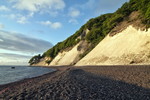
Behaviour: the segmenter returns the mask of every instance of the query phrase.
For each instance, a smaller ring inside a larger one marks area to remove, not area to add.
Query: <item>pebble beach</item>
[[[50,67],[57,69],[57,71],[50,73],[37,77],[26,79],[19,81],[3,85],[0,85],[0,100],[150,100],[150,66],[136,65],[138,66],[82,66],[78,67],[68,66],[64,66]]]

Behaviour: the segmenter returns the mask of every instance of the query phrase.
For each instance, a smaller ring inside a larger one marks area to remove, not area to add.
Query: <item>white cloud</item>
[[[44,22],[43,20],[42,22],[39,22],[43,25],[51,25],[52,23],[53,22],[47,21]]]
[[[65,4],[63,0],[11,0],[11,1],[13,4],[13,8],[15,8],[19,10],[25,10],[31,12],[35,12],[49,10],[49,11],[62,10],[65,6]]]
[[[3,29],[5,26],[4,25],[0,23],[0,29]]]
[[[8,17],[9,19],[13,19],[17,18],[18,14],[8,14],[10,15],[6,15],[3,17]]]
[[[0,38],[0,42],[3,42],[2,38],[1,40]]]
[[[3,5],[1,6],[0,7],[0,11],[10,11],[10,9]]]
[[[59,22],[54,22],[56,23],[52,23],[51,26],[53,29],[57,29],[62,27],[62,24]]]
[[[37,39],[33,38],[30,37],[25,35],[12,32],[9,32],[0,30],[0,38],[3,42],[0,43],[0,49],[15,51],[21,52],[25,54],[30,53],[40,53],[50,48],[52,45],[51,43],[44,40]]]
[[[21,24],[24,24],[28,23],[27,19],[28,21],[27,17],[23,16],[19,18],[18,18],[17,22]]]
[[[40,21],[42,22],[38,22],[42,25],[48,26],[54,29],[57,29],[62,27],[62,24],[60,22],[56,22],[52,23],[51,21]]]
[[[6,14],[8,15],[3,15],[1,16],[9,19],[17,20],[17,22],[19,18],[23,16],[24,15],[18,14]]]
[[[29,17],[33,17],[34,13],[32,12],[30,12],[28,16]]]
[[[24,24],[29,23],[28,19],[29,21],[29,18],[33,17],[33,13],[28,13],[30,14],[23,16],[25,15],[17,14],[13,14],[3,15],[1,16],[6,18],[7,17],[9,19],[15,20],[16,22],[20,24]]]
[[[15,60],[18,59],[19,60],[21,58],[28,58],[32,56],[18,54],[12,53],[0,53],[0,57],[4,58],[2,57],[4,57],[8,59],[8,58],[11,59]]]
[[[77,9],[72,7],[72,8],[69,9],[69,13],[67,14],[72,18],[67,22],[74,24],[78,24],[78,22],[76,18],[79,16],[80,16],[80,11]]]
[[[78,17],[80,15],[80,11],[74,8],[70,8],[69,11],[69,16],[74,17]]]
[[[69,23],[75,24],[78,24],[78,21],[75,19],[71,19],[70,18]]]
[[[29,59],[33,56],[24,55],[22,54],[8,53],[0,53],[0,65],[13,65],[11,64],[16,65],[28,65],[28,63]]]

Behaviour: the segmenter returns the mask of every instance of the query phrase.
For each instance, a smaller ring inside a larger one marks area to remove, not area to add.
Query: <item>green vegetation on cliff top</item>
[[[150,25],[150,0],[131,0],[128,2],[124,3],[122,7],[117,10],[116,12],[108,14],[105,14],[95,18],[90,19],[87,23],[80,28],[77,32],[62,42],[60,42],[53,47],[51,48],[45,52],[43,54],[41,57],[37,56],[32,57],[29,62],[31,65],[38,62],[40,58],[49,57],[52,59],[50,60],[54,59],[59,52],[62,51],[67,48],[72,47],[81,41],[81,39],[76,39],[84,32],[84,30],[88,29],[90,30],[87,35],[83,38],[82,39],[87,40],[91,45],[90,49],[85,53],[84,52],[84,56],[104,38],[115,26],[122,21],[133,12],[135,11],[139,11],[140,13],[140,17],[144,25],[145,24],[149,29]]]

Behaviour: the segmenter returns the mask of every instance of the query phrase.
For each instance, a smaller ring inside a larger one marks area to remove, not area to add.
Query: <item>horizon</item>
[[[0,14],[1,12],[0,19],[0,65],[9,65],[7,66],[14,65],[28,65],[28,62],[31,57],[37,54],[41,54],[50,48],[54,45],[64,40],[73,34],[84,24],[90,19],[107,13],[113,13],[119,8],[126,2],[128,2],[128,0],[102,0],[84,0],[80,1],[54,0],[46,0],[42,1],[38,0],[34,1],[28,0],[6,0],[4,1],[0,1]]]

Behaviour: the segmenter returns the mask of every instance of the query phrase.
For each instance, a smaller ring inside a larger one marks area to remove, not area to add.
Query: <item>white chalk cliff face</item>
[[[44,57],[46,58],[40,59],[40,61],[36,64],[31,65],[34,66],[48,66],[48,63],[47,65],[46,61],[52,59],[48,57]]]
[[[150,64],[150,29],[147,30],[149,31],[142,31],[133,27],[131,25],[126,28],[126,29],[119,33],[113,36],[107,35],[93,50],[82,59],[76,64],[77,66],[82,65],[115,65],[138,64]]]
[[[85,50],[88,48],[85,48],[89,46],[88,45],[86,41],[82,41],[80,42],[70,50],[68,51],[64,51],[59,53],[53,60],[50,64],[51,65],[74,65],[78,60],[79,62],[80,57],[80,53],[81,55],[84,51],[85,53]]]
[[[46,57],[40,60],[38,63],[32,65],[35,66],[55,66],[59,65],[57,66],[66,65],[73,65],[77,63],[81,58],[80,55],[81,55],[87,50],[90,45],[86,40],[83,40],[81,41],[76,45],[71,48],[72,49],[68,48],[65,50],[63,50],[57,54],[57,56],[52,60],[50,64],[47,64],[46,61],[49,60],[51,59],[47,57]],[[85,35],[90,31],[87,29],[76,39],[81,39],[85,37]]]
[[[54,58],[50,64],[50,66],[53,65],[59,65],[57,66],[62,65],[73,65],[77,63],[80,59],[80,55],[86,51],[89,45],[87,41],[80,41],[77,45],[73,46],[74,47],[70,50],[63,50],[63,51],[58,53],[58,55]],[[87,28],[81,35],[82,36],[80,36],[76,39],[82,39],[89,31]]]

